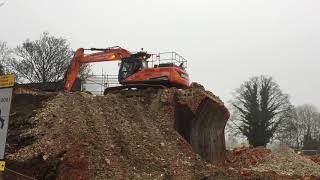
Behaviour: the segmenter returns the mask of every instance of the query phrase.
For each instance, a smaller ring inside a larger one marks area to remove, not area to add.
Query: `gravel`
[[[273,171],[279,174],[289,175],[310,176],[320,176],[320,165],[307,158],[297,154],[293,150],[286,146],[282,145],[267,157],[262,162],[251,168],[253,170],[262,172],[269,171]]]

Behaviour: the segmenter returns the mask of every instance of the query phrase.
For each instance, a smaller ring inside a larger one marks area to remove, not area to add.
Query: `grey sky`
[[[320,84],[319,78],[320,36],[320,1],[316,0],[199,0],[123,0],[119,1],[91,0],[8,0],[0,9],[0,39],[7,41],[10,46],[15,46],[27,38],[33,39],[38,38],[43,31],[47,31],[55,35],[67,38],[73,48],[84,47],[104,47],[118,45],[133,51],[138,50],[142,47],[146,50],[153,53],[173,50],[178,52],[189,60],[188,69],[192,81],[197,81],[226,101],[231,98],[231,93],[245,80],[254,75],[264,74],[273,76],[280,85],[283,91],[291,95],[291,101],[295,104],[311,103],[320,108]],[[115,71],[117,65],[105,63],[94,66],[94,70],[101,72],[103,66],[105,71]]]

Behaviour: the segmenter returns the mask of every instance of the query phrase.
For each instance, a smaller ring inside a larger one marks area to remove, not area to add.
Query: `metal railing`
[[[155,66],[156,65],[162,64],[171,63],[177,66],[182,66],[183,68],[187,68],[187,60],[183,57],[177,53],[175,52],[164,52],[156,54],[151,54],[151,56],[148,60],[150,66],[151,64],[151,68]]]

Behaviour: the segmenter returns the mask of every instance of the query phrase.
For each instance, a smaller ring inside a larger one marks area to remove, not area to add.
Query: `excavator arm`
[[[73,59],[72,57],[71,63],[67,72],[65,81],[64,90],[66,92],[70,92],[75,81],[80,71],[80,68],[83,63],[99,62],[106,61],[115,61],[120,60],[124,58],[130,58],[132,54],[128,50],[118,47],[111,47],[113,48],[102,49],[98,49],[94,48],[88,49],[79,48],[75,53]],[[102,52],[92,53],[94,54],[85,55],[84,52],[86,50],[96,51],[100,51]]]

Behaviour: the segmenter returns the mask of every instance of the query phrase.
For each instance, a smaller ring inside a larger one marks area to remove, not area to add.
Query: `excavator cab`
[[[130,59],[132,58],[128,59],[122,60],[119,71],[118,78],[119,82],[121,82],[126,79],[126,78],[143,69],[144,67],[142,61],[139,60],[134,58]]]
[[[131,57],[122,59],[121,62],[119,71],[118,75],[118,79],[120,83],[124,80],[128,78],[130,76],[144,69],[148,68],[148,64],[147,60],[150,56],[149,54],[142,52],[138,52],[140,53],[134,54]]]
[[[118,79],[120,84],[133,86],[135,84],[144,84],[146,87],[151,85],[156,86],[176,87],[181,88],[189,86],[189,81],[187,71],[186,73],[183,63],[187,61],[181,56],[176,53],[172,52],[156,54],[151,55],[144,52],[140,52],[133,54],[129,57],[121,59],[121,63],[118,75]],[[147,66],[150,65],[150,67]]]

